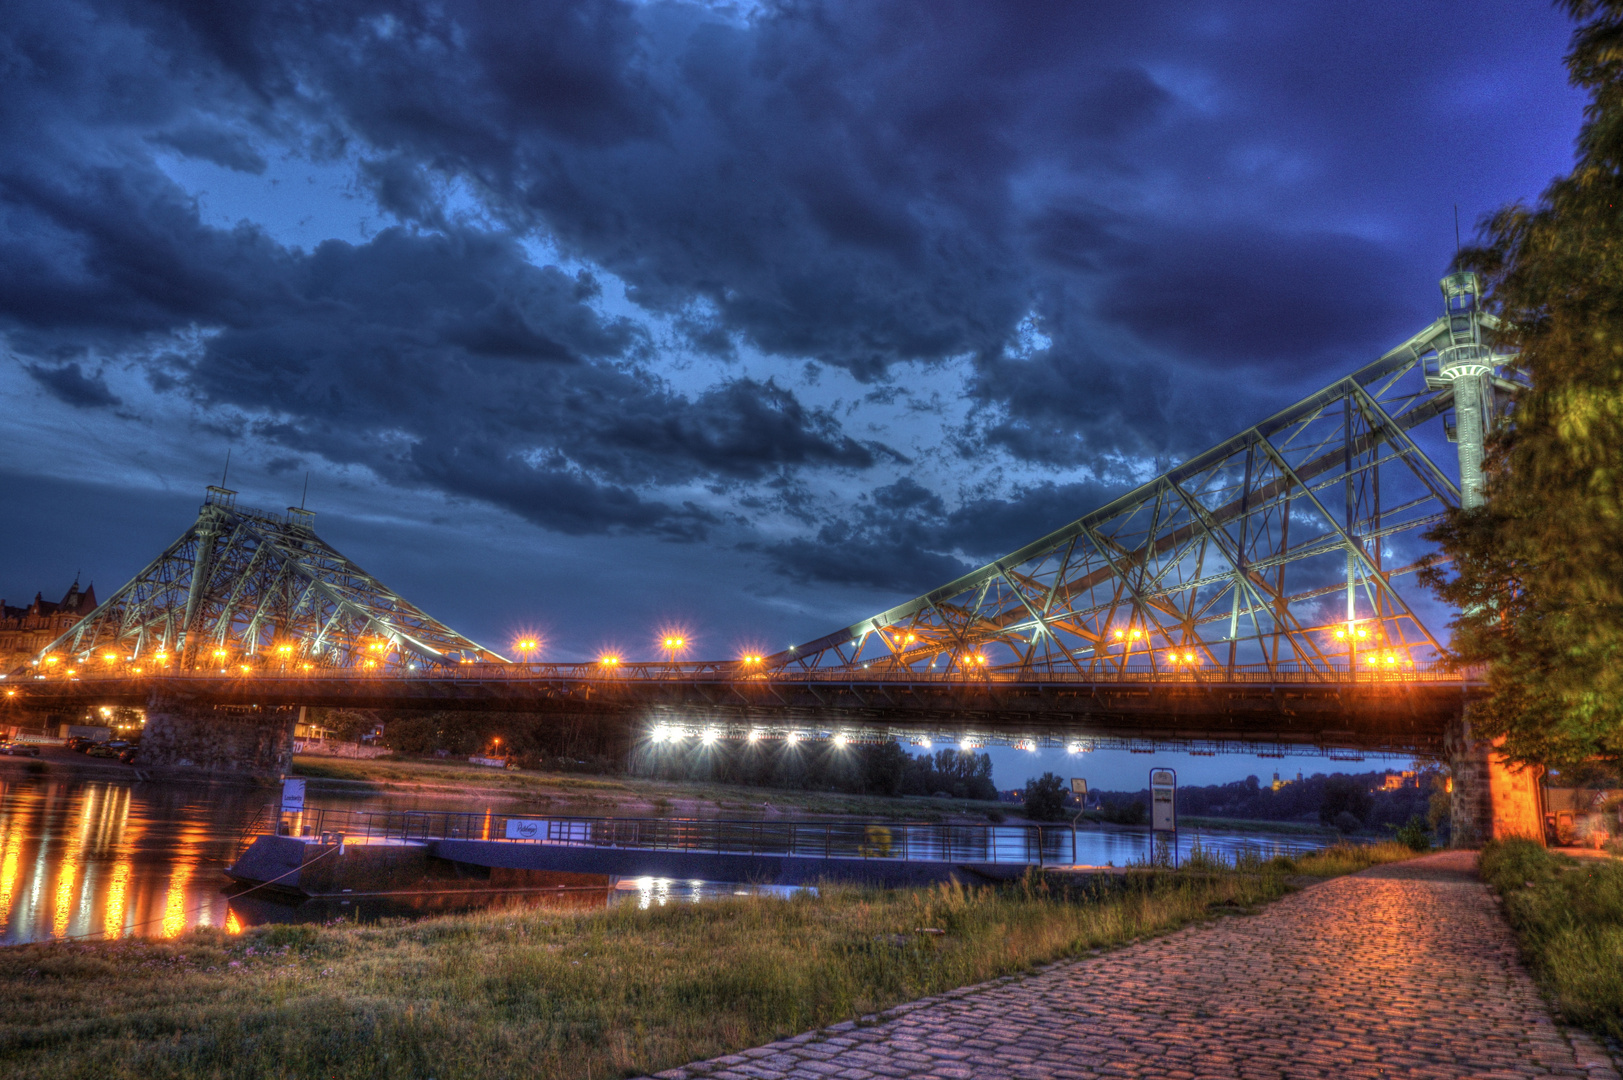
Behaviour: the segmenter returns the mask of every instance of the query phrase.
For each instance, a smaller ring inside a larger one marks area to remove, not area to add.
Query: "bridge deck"
[[[103,676],[7,679],[8,706],[35,709],[105,704],[144,705],[157,701],[206,708],[308,706],[594,714],[612,722],[695,734],[708,729],[720,738],[785,735],[890,738],[942,732],[1043,741],[1095,738],[1217,744],[1233,741],[1369,751],[1437,752],[1447,725],[1460,716],[1464,702],[1484,686],[1479,680],[1439,670],[1380,673],[1333,671],[1125,673],[1088,676],[1038,673],[992,674],[971,679],[904,672],[807,672],[744,676],[723,670],[679,670],[655,664],[656,672],[590,676],[519,668],[394,676],[276,674]]]

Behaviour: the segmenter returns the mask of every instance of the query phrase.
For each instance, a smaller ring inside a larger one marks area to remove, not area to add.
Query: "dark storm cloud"
[[[794,492],[800,469],[862,470],[900,456],[845,435],[838,422],[765,375],[679,391],[647,326],[602,314],[595,278],[531,264],[519,240],[544,239],[570,261],[617,276],[634,305],[660,316],[698,352],[730,359],[745,345],[784,359],[786,374],[812,361],[883,383],[900,363],[969,358],[974,414],[954,449],[1118,475],[1191,452],[1378,352],[1432,316],[1430,298],[1401,291],[1440,270],[1411,239],[1416,222],[1492,171],[1486,118],[1462,113],[1457,87],[1514,88],[1529,23],[1559,48],[1559,22],[1514,5],[1481,5],[1462,23],[1447,5],[1055,5],[783,3],[742,14],[693,4],[547,0],[517,3],[104,2],[14,4],[0,53],[0,328],[36,378],[65,382],[76,349],[160,351],[169,335],[202,335],[187,362],[147,360],[149,385],[229,413],[288,450],[366,466],[392,481],[494,502],[562,532],[618,529],[696,537],[716,521],[670,488],[756,484]],[[362,243],[289,249],[252,225],[215,229],[156,165],[159,150],[255,176],[280,158],[358,163],[358,189],[401,225]],[[932,581],[987,544],[925,489],[893,483],[850,512],[817,517],[848,568],[906,558]],[[1034,312],[1043,343],[1021,342],[1021,322]],[[825,579],[881,580],[831,563]],[[1007,512],[1041,501],[1036,487],[1011,498]],[[1450,49],[1435,48],[1435,26],[1450,25]]]
[[[315,16],[262,4],[181,6],[158,21],[173,51],[203,54],[255,96],[302,108],[310,123],[389,153],[364,169],[383,207],[405,220],[436,220],[425,170],[470,179],[508,223],[543,228],[571,251],[617,274],[648,309],[680,314],[702,298],[716,317],[681,323],[701,350],[728,356],[733,337],[783,357],[811,357],[875,379],[897,362],[971,355],[987,370],[979,390],[1007,419],[991,441],[1042,462],[1100,453],[1182,452],[1219,435],[1220,416],[1198,432],[1135,399],[1175,379],[1200,396],[1238,364],[1302,391],[1382,347],[1418,310],[1393,288],[1413,264],[1398,243],[1369,241],[1335,227],[1334,201],[1392,189],[1394,170],[1348,153],[1343,133],[1378,117],[1398,144],[1435,138],[1427,99],[1469,67],[1402,34],[1444,10],[1268,14],[1224,3],[1102,12],[1082,6],[945,4],[881,9],[837,3],[766,6],[745,22],[687,4],[541,3],[504,7],[470,3],[328,6]],[[1022,375],[998,369],[1015,323],[1054,292],[1064,292],[1081,327],[1041,362],[1054,370]],[[1244,383],[1226,387],[1240,415],[1253,415],[1282,397]],[[1462,35],[1485,50],[1503,10],[1487,9]],[[1039,391],[1086,381],[1087,401],[1072,409]],[[1125,357],[1094,343],[1104,329],[1142,347]],[[1314,175],[1322,208],[1304,204],[1295,174]],[[1019,183],[1059,168],[1053,183]],[[1147,198],[1103,194],[1139,187]]]
[[[111,407],[121,404],[121,399],[113,394],[101,374],[86,377],[77,361],[53,368],[35,364],[25,365],[25,371],[53,397],[77,408]]]
[[[822,525],[814,539],[795,538],[765,547],[777,571],[799,581],[867,586],[890,591],[895,595],[921,594],[948,582],[977,566],[997,559],[1099,507],[1121,491],[1095,483],[1059,485],[1046,483],[1020,488],[1006,498],[988,497],[969,499],[950,512],[942,499],[909,477],[875,490],[858,503],[851,514]]]

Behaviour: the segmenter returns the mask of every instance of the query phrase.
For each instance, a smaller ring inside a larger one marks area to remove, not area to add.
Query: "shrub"
[[[1148,812],[1144,803],[1136,799],[1128,799],[1123,801],[1109,800],[1105,801],[1101,808],[1103,819],[1109,823],[1125,825],[1141,825],[1148,821]]]
[[[1065,782],[1058,775],[1046,771],[1040,778],[1028,781],[1025,787],[1024,797],[1025,815],[1031,819],[1041,821],[1057,821],[1065,819]]]
[[[1396,840],[1417,852],[1429,851],[1432,846],[1431,838],[1426,821],[1417,814],[1412,816],[1396,833]]]
[[[1363,824],[1359,817],[1348,811],[1343,810],[1337,813],[1329,822],[1334,828],[1343,833],[1355,832],[1362,828]]]

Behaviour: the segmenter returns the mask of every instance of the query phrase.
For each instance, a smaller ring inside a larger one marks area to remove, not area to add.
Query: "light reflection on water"
[[[800,894],[817,895],[817,888],[807,886],[752,885],[688,880],[682,881],[661,877],[644,876],[639,878],[622,879],[615,884],[608,897],[608,905],[630,902],[634,897],[637,907],[642,910],[682,903],[696,903],[703,900],[737,896],[765,896],[787,898]]]
[[[217,926],[233,933],[260,922],[419,915],[471,907],[515,905],[587,909],[631,903],[643,909],[734,895],[792,896],[798,889],[643,877],[618,880],[600,877],[595,887],[579,882],[546,894],[524,889],[494,890],[482,900],[472,896],[301,904],[278,904],[262,893],[228,902],[225,868],[238,855],[240,829],[260,811],[271,792],[239,786],[199,784],[160,785],[54,779],[47,777],[0,777],[0,945],[50,939],[89,939],[128,936],[173,937],[195,926]],[[1144,833],[1082,831],[1077,856],[1084,863],[1127,865],[1150,855],[1150,838]],[[1204,846],[1228,853],[1247,846],[1272,855],[1317,847],[1310,839],[1208,834],[1199,839]],[[357,809],[416,808],[413,798],[345,798],[323,795],[322,805]],[[1071,831],[1053,828],[1044,838],[1044,858],[1052,863],[1071,861]],[[919,830],[919,846],[928,848],[931,826],[897,826],[891,830]],[[1185,856],[1195,836],[1185,831],[1178,839]],[[1025,831],[1010,826],[1010,838]]]

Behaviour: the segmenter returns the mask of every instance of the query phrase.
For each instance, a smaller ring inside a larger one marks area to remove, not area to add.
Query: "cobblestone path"
[[[1062,962],[1031,975],[965,988],[755,1049],[657,1074],[666,1080],[768,1078],[867,1080],[871,1077],[1016,1079],[1101,1077],[1234,1078],[1316,1077],[1617,1077],[1605,1055],[1583,1036],[1570,1037],[1553,1022],[1523,967],[1493,895],[1476,879],[1472,852],[1446,852],[1329,881],[1282,899],[1255,916],[1233,917],[1092,957]]]

